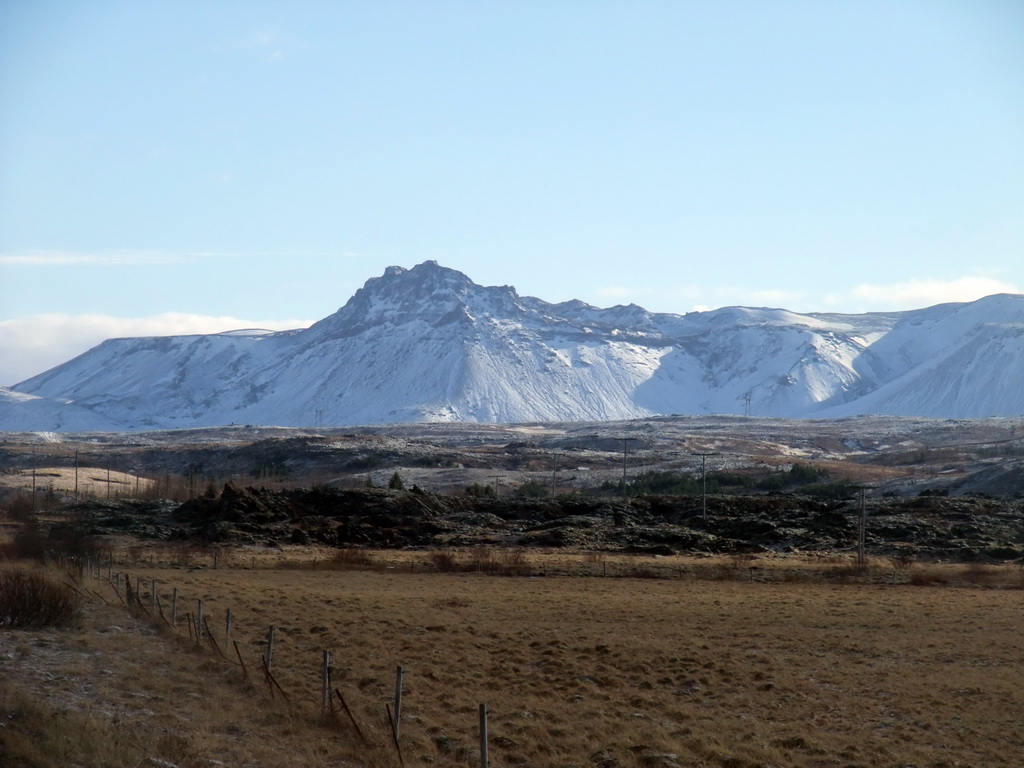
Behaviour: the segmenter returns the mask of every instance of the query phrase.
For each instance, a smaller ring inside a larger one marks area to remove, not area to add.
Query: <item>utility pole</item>
[[[627,474],[627,450],[628,442],[637,440],[637,438],[628,437],[624,437],[619,439],[621,439],[623,443],[623,471],[622,482],[623,494],[625,494]]]
[[[701,457],[702,477],[702,518],[706,520],[707,516],[706,495],[707,497],[706,484],[706,458],[712,456],[719,456],[722,454],[718,452],[691,452],[692,455],[699,456]]]
[[[866,537],[866,488],[862,486],[860,489],[860,514],[858,524],[858,539],[857,562],[858,566],[864,566],[866,561],[865,541]]]
[[[556,495],[556,482],[557,464],[554,452],[552,454],[552,467],[551,490],[551,498],[554,499]]]

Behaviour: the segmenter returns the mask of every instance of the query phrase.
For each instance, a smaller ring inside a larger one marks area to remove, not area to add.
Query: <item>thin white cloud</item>
[[[654,311],[681,313],[687,311],[704,311],[725,306],[770,307],[781,308],[797,312],[835,312],[851,314],[875,311],[901,311],[953,302],[969,302],[998,293],[1022,293],[1021,288],[996,278],[981,276],[964,276],[946,280],[923,279],[892,283],[865,283],[849,288],[814,295],[785,289],[769,288],[753,288],[741,285],[671,286],[660,288],[618,285],[604,286],[596,292],[605,304],[634,302]]]
[[[236,46],[245,49],[251,49],[261,52],[267,61],[274,62],[281,61],[290,56],[293,51],[304,49],[306,45],[292,35],[282,35],[277,29],[255,29]]]
[[[157,252],[131,251],[104,253],[87,253],[63,251],[46,251],[40,250],[0,254],[0,267],[9,266],[38,266],[42,267],[75,265],[84,266],[118,266],[176,264],[193,261],[201,254],[177,254]]]
[[[973,276],[966,276],[948,280],[916,280],[887,284],[862,284],[851,290],[849,295],[853,303],[865,304],[869,310],[900,310],[924,307],[951,302],[970,302],[990,295],[1002,293],[1022,293],[1019,288],[994,278]]]
[[[129,250],[91,253],[87,252],[48,250],[30,250],[10,253],[0,253],[0,267],[103,266],[119,267],[126,266],[152,266],[181,264],[213,259],[268,258],[357,258],[359,254],[348,252],[337,253],[329,252],[305,252],[269,251],[235,252],[191,251],[183,252],[141,251]]]
[[[163,313],[134,319],[101,315],[40,314],[0,321],[0,385],[10,386],[65,362],[110,338],[127,337],[202,334],[249,328],[284,330],[307,327],[313,322],[305,319],[265,320],[242,319],[230,316],[211,316],[177,313]]]

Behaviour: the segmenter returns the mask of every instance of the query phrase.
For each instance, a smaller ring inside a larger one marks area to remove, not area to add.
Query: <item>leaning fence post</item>
[[[394,709],[394,731],[396,742],[399,737],[400,731],[401,706],[403,682],[403,670],[402,666],[398,666],[396,670]]]
[[[201,645],[203,621],[203,600],[198,598],[197,603],[196,628],[196,644]]]
[[[270,625],[267,635],[267,643],[266,666],[268,671],[272,670],[275,627],[274,625]]]
[[[480,764],[481,768],[488,768],[488,747],[487,724],[487,709],[486,704],[479,704],[479,729],[480,751]]]
[[[242,669],[244,677],[247,681],[249,679],[247,668],[240,652],[239,646],[237,641],[232,641]]]
[[[116,577],[115,584],[115,590],[118,597],[121,597],[121,575],[119,571],[115,576]]]
[[[331,685],[331,673],[330,660],[331,654],[329,650],[323,650],[322,657],[322,708],[326,713],[331,706],[331,695],[330,691]]]

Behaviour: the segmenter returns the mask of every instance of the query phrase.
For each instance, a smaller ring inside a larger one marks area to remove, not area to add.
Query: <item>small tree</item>
[[[399,474],[396,470],[390,479],[388,487],[393,490],[400,490],[404,489],[404,483]]]

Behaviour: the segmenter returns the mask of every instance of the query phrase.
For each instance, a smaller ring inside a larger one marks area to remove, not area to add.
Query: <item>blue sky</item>
[[[35,0],[0,3],[0,385],[13,385],[112,336],[214,331],[243,326],[298,327],[334,312],[360,285],[392,264],[408,267],[431,258],[483,284],[506,284],[550,302],[578,298],[599,306],[634,302],[654,311],[681,312],[738,304],[840,312],[906,309],[1024,289],[1024,4],[1013,0],[805,2],[740,1],[674,2],[189,2]]]

